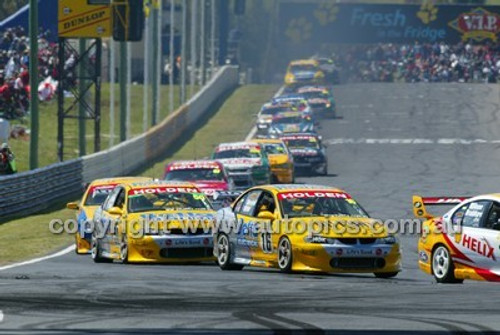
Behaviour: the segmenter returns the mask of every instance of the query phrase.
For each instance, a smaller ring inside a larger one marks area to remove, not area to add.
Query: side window
[[[261,196],[255,208],[254,212],[252,216],[253,216],[257,217],[260,212],[267,211],[274,213],[276,208],[276,203],[272,194],[268,192],[263,191]]]
[[[260,190],[253,190],[246,195],[242,202],[241,208],[240,209],[237,213],[249,216],[252,216],[255,210],[255,207],[260,195],[262,191]],[[237,208],[238,206],[240,204],[237,204]]]
[[[109,195],[104,203],[103,208],[106,211],[110,209],[115,204],[120,188],[118,187],[116,187]]]
[[[485,221],[484,222],[484,228],[489,229],[500,231],[500,203],[494,202],[493,201],[491,208]]]
[[[464,214],[462,224],[464,227],[468,227],[477,228],[481,227],[483,218],[484,218],[486,213],[487,213],[491,203],[490,201],[477,201],[469,204],[467,209]]]
[[[125,192],[123,188],[120,188],[120,189],[115,202],[114,204],[114,208],[115,207],[123,208],[123,206],[125,202]]]
[[[467,209],[469,205],[470,204],[466,204],[462,206],[456,211],[455,212],[452,217],[451,222],[454,225],[461,225],[464,217],[464,214]]]

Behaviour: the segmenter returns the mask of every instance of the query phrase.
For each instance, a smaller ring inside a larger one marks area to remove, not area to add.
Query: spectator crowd
[[[344,81],[365,82],[481,82],[496,83],[500,78],[500,44],[475,45],[464,43],[450,45],[445,43],[423,44],[416,42],[411,44],[388,44],[344,46],[336,53],[337,62],[341,69]]]
[[[0,33],[0,116],[9,119],[13,119],[20,118],[26,115],[29,108],[29,98],[31,91],[29,83],[29,39],[26,34],[25,30],[21,27],[9,28]],[[38,35],[38,49],[39,75],[40,85],[37,89],[40,100],[49,100],[53,97],[59,79],[58,68],[58,49],[56,43],[50,42],[49,38],[50,32],[46,31]],[[75,56],[70,54],[65,64],[69,74],[73,73],[74,78]]]

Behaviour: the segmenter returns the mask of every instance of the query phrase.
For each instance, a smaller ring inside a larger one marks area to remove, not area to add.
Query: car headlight
[[[331,103],[326,103],[325,107],[326,105],[326,108],[330,108],[331,107]]]
[[[398,241],[395,235],[390,235],[384,238],[380,238],[376,241],[380,244],[390,244],[388,245],[396,244]]]

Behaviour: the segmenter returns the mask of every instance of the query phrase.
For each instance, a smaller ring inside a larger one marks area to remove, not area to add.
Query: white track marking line
[[[423,145],[421,144],[444,145],[465,145],[488,144],[500,144],[500,140],[469,139],[453,138],[424,139],[424,138],[333,138],[323,141],[330,145],[353,144],[402,144],[406,145],[410,144]]]
[[[1,309],[0,311],[0,324],[4,319],[4,315]]]
[[[50,259],[62,256],[71,252],[75,250],[75,245],[72,245],[68,247],[67,248],[53,254],[38,258],[18,263],[12,264],[6,266],[0,267],[0,271],[2,271],[22,266],[27,265],[33,264],[44,261]]]

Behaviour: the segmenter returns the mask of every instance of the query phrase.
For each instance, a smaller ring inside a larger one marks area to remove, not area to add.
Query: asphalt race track
[[[90,257],[71,254],[38,263],[0,272],[0,308],[4,316],[0,326],[0,333],[61,334],[89,331],[96,333],[160,333],[173,328],[181,333],[204,332],[221,333],[221,329],[230,332],[249,329],[281,333],[304,329],[308,332],[361,333],[367,330],[380,330],[380,334],[405,332],[426,331],[461,333],[500,331],[500,284],[467,281],[461,285],[440,285],[417,269],[416,237],[405,235],[402,239],[404,255],[404,271],[394,279],[377,279],[370,275],[315,275],[303,274],[285,275],[273,270],[245,269],[240,272],[224,272],[214,265],[155,266],[151,265],[94,264]],[[500,179],[500,91],[498,86],[474,84],[360,84],[335,87],[335,94],[342,119],[323,121],[321,133],[328,146],[330,175],[326,177],[299,178],[299,182],[334,185],[346,189],[375,217],[386,219],[411,218],[411,195],[416,192],[425,195],[470,195],[499,191]]]

